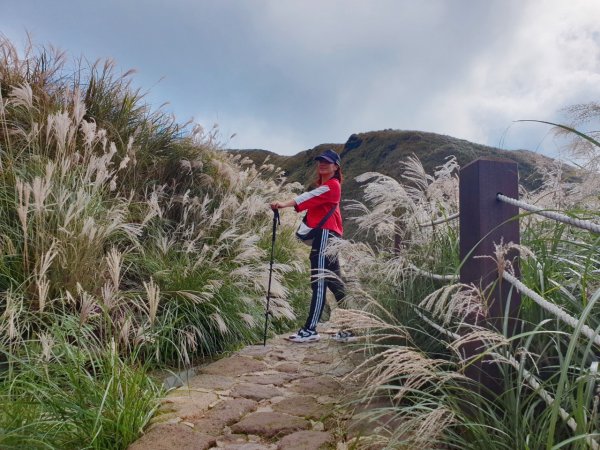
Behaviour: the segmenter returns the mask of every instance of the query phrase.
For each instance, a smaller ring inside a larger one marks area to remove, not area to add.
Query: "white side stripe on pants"
[[[318,257],[317,270],[317,296],[313,316],[310,323],[311,329],[315,330],[319,317],[319,312],[323,305],[325,298],[325,252],[328,240],[329,230],[323,229],[321,239]]]

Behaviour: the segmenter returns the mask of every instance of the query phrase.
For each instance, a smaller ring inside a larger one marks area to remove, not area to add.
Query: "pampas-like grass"
[[[166,114],[150,112],[141,102],[142,95],[131,89],[127,74],[114,78],[111,63],[91,66],[88,80],[82,80],[84,71],[64,77],[64,54],[27,47],[23,57],[4,37],[0,41],[0,212],[3,220],[0,226],[0,335],[2,364],[9,364],[0,384],[1,410],[14,412],[15,421],[0,413],[0,429],[9,431],[0,435],[0,447],[27,447],[40,438],[55,448],[69,448],[68,443],[101,448],[124,448],[135,438],[153,410],[156,389],[146,390],[127,399],[120,398],[149,383],[144,369],[129,370],[121,364],[128,357],[137,369],[151,361],[190,364],[201,354],[211,355],[252,336],[249,317],[258,316],[259,286],[229,288],[228,273],[239,265],[262,263],[261,242],[239,236],[261,235],[274,182],[254,182],[252,194],[263,198],[263,214],[255,197],[251,202],[253,222],[234,224],[235,233],[226,232],[234,210],[245,198],[245,175],[236,180],[240,167],[215,151],[215,143],[194,137],[188,140]],[[210,201],[197,224],[197,216],[181,221],[179,206],[172,200],[186,194],[191,204],[206,196]],[[199,277],[198,282],[169,286],[170,270]],[[97,393],[101,394],[91,422],[85,418]],[[132,425],[111,428],[111,418],[102,409],[109,404],[116,423]],[[228,195],[225,206],[213,220],[213,210]],[[102,386],[101,365],[107,360],[106,385]],[[163,269],[154,270],[153,261],[143,259],[159,257]],[[181,171],[177,161],[191,161],[186,171]],[[69,392],[86,387],[87,391],[69,397]],[[211,185],[201,184],[202,175],[213,180]],[[203,224],[212,220],[210,228],[198,233]],[[77,421],[64,412],[77,410]],[[204,266],[210,269],[209,277],[201,277]],[[185,303],[186,308],[171,308],[175,302]],[[255,302],[246,304],[242,297],[254,298]],[[93,428],[101,416],[102,429]],[[26,435],[16,431],[24,426]]]
[[[597,404],[583,380],[574,375],[593,361],[593,343],[569,341],[570,332],[525,297],[521,299],[521,333],[509,338],[500,330],[485,329],[472,324],[487,316],[487,293],[491,287],[444,283],[446,279],[429,274],[457,274],[459,270],[457,221],[426,225],[458,211],[457,161],[451,159],[433,175],[426,174],[415,157],[402,162],[406,167],[404,179],[398,181],[375,173],[363,174],[358,180],[365,183],[365,203],[353,203],[350,208],[361,229],[374,231],[375,245],[338,240],[327,250],[340,258],[353,311],[335,310],[334,321],[341,328],[355,331],[360,339],[352,351],[368,357],[353,374],[365,381],[362,402],[376,398],[392,398],[389,407],[364,413],[361,417],[376,424],[379,416],[391,416],[395,419],[376,436],[367,437],[362,443],[397,448],[537,448],[574,442],[584,448],[598,430],[588,417]],[[515,272],[514,259],[519,256],[521,276],[526,283],[567,310],[582,314],[599,285],[595,238],[587,233],[526,214],[521,217],[522,244],[498,242],[492,255],[476,255],[494,260],[500,277],[504,271]],[[578,216],[597,217],[597,179],[587,181],[586,171],[581,173],[585,185],[564,179],[563,166],[557,165],[540,169],[543,182],[539,189],[529,193],[520,188],[521,199],[549,208],[593,208],[577,212]],[[523,369],[498,363],[493,365],[504,386],[500,394],[464,377],[465,369],[473,364],[484,367],[499,354],[501,363],[519,354]],[[568,417],[570,432],[561,429],[555,433],[550,414],[554,417]],[[561,397],[560,401],[544,408],[539,392]],[[557,415],[558,404],[570,406],[577,412]],[[416,305],[430,313],[434,323],[416,313]],[[532,385],[522,378],[524,372],[542,382]],[[586,320],[593,329],[600,325],[594,316],[586,315]],[[479,347],[473,355],[464,354],[464,347]],[[439,431],[431,424],[436,420],[440,421]],[[571,362],[566,368],[560,364],[567,359]]]
[[[142,93],[131,86],[130,72],[115,76],[114,62],[97,62],[66,77],[63,53],[28,47],[22,55],[6,38],[0,38],[0,217],[0,327],[0,364],[8,364],[6,383],[0,383],[1,409],[15,411],[18,422],[60,448],[60,427],[48,431],[44,424],[56,418],[50,410],[37,416],[25,412],[43,410],[30,385],[31,394],[12,397],[13,367],[28,371],[21,379],[45,370],[51,373],[61,364],[73,375],[72,386],[93,385],[98,374],[82,374],[80,366],[96,368],[107,355],[112,365],[129,374],[120,364],[125,360],[140,370],[131,375],[134,382],[145,386],[146,368],[167,365],[178,368],[257,340],[262,333],[261,318],[264,308],[271,215],[269,204],[278,195],[292,195],[299,185],[286,185],[282,171],[274,166],[256,167],[243,158],[231,157],[220,149],[218,129],[175,124],[173,117],[144,103]],[[278,235],[288,246],[278,251],[273,277],[272,328],[277,333],[296,325],[295,308],[306,298],[309,285],[305,250],[294,242],[291,215],[285,215]],[[139,433],[152,411],[151,401],[138,410],[129,403],[130,410],[141,417],[134,430],[107,430],[117,436],[130,436],[120,442],[125,446]],[[29,446],[28,437],[12,433],[10,442],[0,435],[0,445]],[[104,440],[103,431],[95,429],[90,435],[84,434],[78,445],[93,446],[87,439]],[[52,379],[39,382],[48,389],[46,398],[55,398],[62,390],[51,388]],[[0,430],[11,426],[6,415],[0,414]],[[77,354],[76,361],[65,362],[69,354]],[[105,395],[119,394],[118,385]]]
[[[388,384],[391,380],[400,379],[401,383],[397,388],[393,397],[395,401],[400,401],[404,395],[413,390],[419,390],[429,384],[437,384],[446,381],[442,375],[441,369],[448,361],[430,359],[411,348],[402,346],[394,346],[370,357],[362,363],[352,372],[352,376],[361,380],[363,384],[363,392],[369,397],[373,397],[381,387]],[[461,378],[458,373],[449,372],[449,378]]]
[[[487,313],[487,307],[484,294],[479,288],[473,285],[467,285],[459,283],[444,286],[430,294],[422,300],[419,306],[430,312],[435,317],[442,320],[442,324],[446,325],[454,321],[465,322],[467,318],[484,317]]]

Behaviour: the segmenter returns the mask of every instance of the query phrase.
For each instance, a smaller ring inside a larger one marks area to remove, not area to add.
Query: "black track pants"
[[[322,314],[325,303],[326,289],[330,289],[338,302],[342,301],[345,295],[344,285],[341,280],[340,267],[337,257],[325,257],[325,251],[330,238],[336,235],[329,230],[319,230],[313,241],[310,255],[312,296],[309,314],[304,329],[315,330],[318,322]]]

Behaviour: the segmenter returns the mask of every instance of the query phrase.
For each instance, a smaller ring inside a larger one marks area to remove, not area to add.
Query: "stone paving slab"
[[[205,417],[218,419],[224,421],[226,425],[230,425],[238,421],[247,414],[255,410],[258,405],[256,401],[249,399],[245,399],[228,399],[221,402],[205,413]]]
[[[215,390],[226,390],[232,387],[235,383],[235,379],[230,376],[219,375],[211,374],[200,374],[193,377],[188,381],[187,386],[190,388],[203,388],[208,390],[209,392]]]
[[[267,365],[263,362],[252,357],[238,355],[234,355],[229,357],[219,360],[199,370],[202,372],[200,373],[218,375],[224,375],[233,377],[249,373],[263,371],[267,369]]]
[[[235,433],[250,434],[268,438],[281,437],[296,431],[309,429],[311,424],[308,420],[295,416],[286,414],[271,412],[255,412],[246,416],[240,421],[231,426],[231,430]]]
[[[325,449],[330,448],[334,443],[334,439],[331,433],[320,431],[298,431],[284,437],[279,441],[277,449],[280,450],[295,450],[318,449]]]
[[[317,399],[312,396],[294,396],[286,398],[279,402],[273,404],[272,409],[277,412],[294,415],[311,419],[319,420],[328,414],[330,414],[332,409],[330,406],[319,403]]]
[[[280,386],[284,385],[284,384],[297,378],[297,375],[287,373],[277,372],[276,371],[273,373],[256,373],[242,376],[240,381],[249,383],[258,384]]]
[[[195,431],[191,428],[182,424],[161,424],[154,427],[129,447],[129,450],[170,450],[174,449],[187,450],[206,450],[213,447],[216,443],[216,438],[207,434]]]
[[[321,395],[334,395],[339,392],[343,391],[343,383],[330,376],[323,375],[321,376],[312,376],[295,380],[289,388],[293,391],[302,394],[309,395],[318,391]]]
[[[249,346],[230,356],[196,369],[183,386],[169,392],[145,434],[131,446],[129,450],[204,449],[259,450],[296,449],[300,450],[347,448],[346,439],[351,438],[341,426],[349,416],[347,403],[356,386],[343,378],[357,365],[348,359],[349,346],[330,340],[324,334],[320,342],[298,344],[286,340],[284,335],[269,340],[266,345]]]
[[[239,383],[231,391],[231,396],[250,399],[258,401],[265,399],[269,399],[280,396],[282,395],[282,391],[276,387],[269,385],[246,383]]]

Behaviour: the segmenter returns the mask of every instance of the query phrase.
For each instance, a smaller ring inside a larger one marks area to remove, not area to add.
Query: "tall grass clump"
[[[372,421],[379,432],[359,439],[357,445],[399,448],[515,449],[600,448],[599,411],[600,397],[597,344],[580,333],[584,324],[599,332],[600,263],[597,257],[598,238],[595,234],[529,214],[521,214],[521,245],[516,247],[521,257],[521,280],[537,293],[580,320],[575,330],[523,295],[519,315],[523,325],[518,334],[509,337],[500,330],[481,328],[472,319],[486,314],[487,294],[480,287],[459,284],[458,221],[442,221],[458,212],[458,166],[451,159],[432,175],[426,174],[416,157],[405,161],[405,177],[398,181],[373,172],[359,177],[365,184],[365,202],[352,205],[359,226],[372,233],[374,244],[340,241],[333,250],[341,254],[354,307],[335,316],[340,326],[356,330],[363,336],[355,351],[366,352],[367,358],[352,374],[364,383],[360,402],[380,406],[361,413],[362,420]],[[581,165],[577,180],[564,178],[561,164],[538,168],[543,184],[531,193],[521,188],[521,199],[540,206],[598,222],[599,190],[590,190],[598,178],[592,158],[590,165]],[[499,380],[496,386],[488,387],[467,376],[476,367],[483,367]],[[506,262],[505,253],[516,249],[512,243],[498,243],[495,256],[499,268],[510,272],[514,269]],[[479,356],[466,358],[464,348],[478,348]]]
[[[68,316],[57,317],[54,327],[38,339],[27,343],[26,351],[17,356],[13,354],[5,354],[12,366],[10,375],[2,378],[0,386],[1,423],[0,444],[1,448],[125,448],[136,439],[158,405],[157,398],[161,392],[161,387],[147,375],[147,368],[132,356],[121,358],[114,342],[105,345],[99,341],[91,329],[81,329],[78,323]]]
[[[193,124],[179,125],[170,114],[149,108],[141,91],[132,87],[131,72],[119,74],[113,62],[78,63],[69,68],[64,52],[30,46],[21,52],[4,37],[0,42],[0,361],[1,447],[58,448],[124,448],[137,436],[155,407],[160,390],[148,375],[155,367],[183,367],[260,339],[268,272],[271,212],[267,204],[277,195],[297,187],[285,184],[281,171],[266,162],[260,168],[220,150],[216,132]],[[289,248],[278,252],[272,289],[274,329],[281,331],[296,323],[295,306],[306,294],[306,267],[295,254],[303,250],[292,242],[291,218],[286,216],[278,238],[288,240]]]

